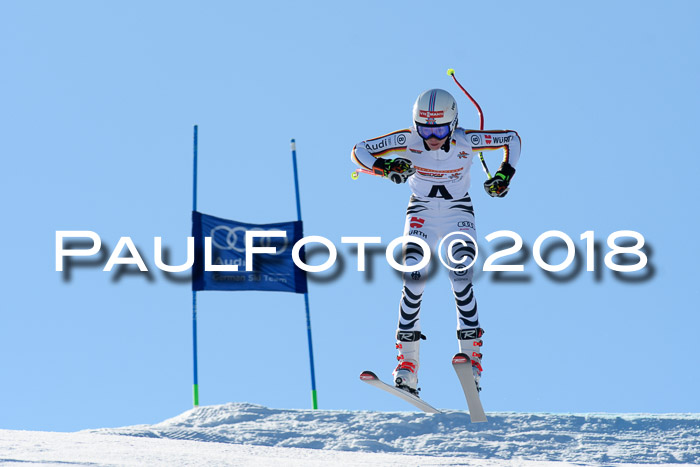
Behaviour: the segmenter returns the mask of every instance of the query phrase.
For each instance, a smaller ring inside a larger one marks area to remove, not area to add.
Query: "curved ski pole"
[[[480,120],[480,130],[483,131],[484,129],[484,119],[483,114],[481,108],[477,102],[469,93],[459,82],[456,77],[454,69],[451,68],[447,70],[447,74],[452,77],[454,81],[475,106],[477,110]],[[486,164],[482,152],[479,152],[479,157],[483,168],[488,178],[491,179],[492,177]]]

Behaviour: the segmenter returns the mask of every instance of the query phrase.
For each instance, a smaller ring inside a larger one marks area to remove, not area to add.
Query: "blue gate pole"
[[[197,299],[196,291],[192,290],[192,321],[193,343],[193,395],[194,407],[199,407],[198,371],[197,342]],[[194,124],[193,160],[194,158],[193,183],[193,211],[197,211],[197,176],[198,156],[197,152],[198,148],[198,126]]]
[[[318,409],[317,391],[316,390],[315,374],[312,339],[309,300],[308,291],[304,295],[305,301],[307,332],[311,378],[312,398],[312,407],[314,410]],[[299,189],[297,165],[296,154],[296,148],[295,139],[291,139],[291,148],[293,160],[294,175],[296,199],[296,205],[297,209],[298,221],[302,221],[301,214],[301,210]]]

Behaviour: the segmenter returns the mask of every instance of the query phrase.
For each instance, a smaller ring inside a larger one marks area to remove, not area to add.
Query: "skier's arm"
[[[517,132],[510,130],[497,130],[487,131],[465,130],[467,140],[471,142],[473,151],[478,152],[488,150],[503,149],[504,155],[502,163],[508,163],[510,166],[515,167],[520,157],[521,141]]]
[[[360,167],[372,171],[382,169],[386,166],[386,162],[398,157],[405,156],[407,148],[407,140],[411,130],[406,129],[387,134],[376,138],[363,141],[355,145],[351,153],[351,160]]]
[[[517,132],[509,130],[497,131],[473,131],[467,130],[465,133],[468,139],[472,144],[473,151],[478,152],[486,150],[503,149],[504,155],[502,162],[494,177],[484,182],[484,187],[488,194],[493,197],[503,197],[507,194],[509,185],[512,178],[515,173],[515,166],[519,160],[521,144],[520,138]]]

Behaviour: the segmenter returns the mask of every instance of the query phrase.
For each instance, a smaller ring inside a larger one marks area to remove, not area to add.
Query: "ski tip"
[[[470,362],[470,361],[469,357],[465,354],[463,353],[459,353],[455,355],[454,356],[452,360],[452,364],[465,364]]]
[[[364,381],[377,380],[378,380],[378,378],[374,372],[370,371],[363,371],[360,376],[360,379]]]

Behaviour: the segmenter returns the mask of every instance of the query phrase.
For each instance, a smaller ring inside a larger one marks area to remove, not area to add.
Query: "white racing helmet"
[[[447,91],[440,89],[431,89],[420,94],[415,103],[413,109],[413,118],[416,131],[425,139],[434,136],[440,139],[446,136],[450,136],[456,127],[458,113],[457,104],[453,96]]]

